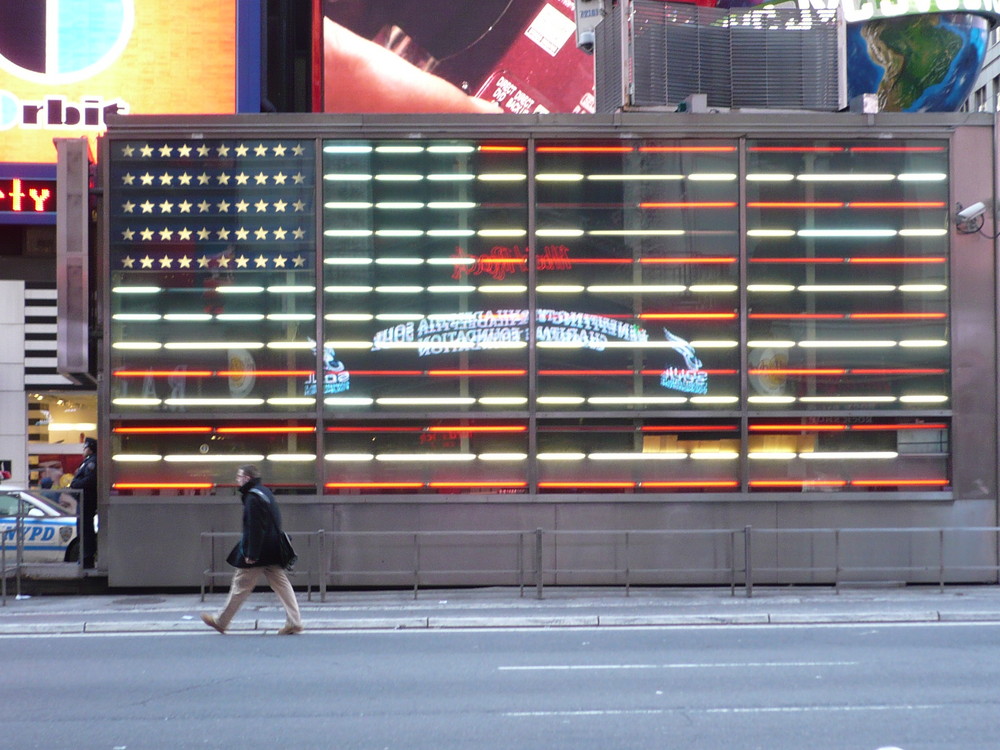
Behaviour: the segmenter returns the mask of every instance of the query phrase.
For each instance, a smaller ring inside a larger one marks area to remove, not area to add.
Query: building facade
[[[656,583],[725,583],[718,561],[734,556],[729,533],[742,528],[816,530],[791,543],[767,535],[754,552],[768,581],[829,581],[827,530],[841,528],[994,527],[997,509],[995,229],[989,216],[956,217],[956,204],[992,203],[997,170],[992,117],[962,115],[672,114],[636,112],[609,116],[409,116],[133,117],[114,121],[102,143],[102,484],[101,557],[113,586],[196,585],[209,555],[200,533],[236,529],[235,467],[255,462],[281,497],[289,529],[336,532],[317,574],[342,585],[393,585],[406,580],[413,532],[518,533],[430,542],[424,554],[448,559],[443,584],[509,584],[525,531],[578,532],[577,538],[550,536],[538,553],[552,583],[616,583],[621,532],[701,530],[709,533],[630,547],[628,565]],[[852,558],[876,564],[888,550],[929,566],[941,550],[909,537],[851,550]],[[996,564],[996,542],[978,537],[947,552],[954,565],[967,571]]]

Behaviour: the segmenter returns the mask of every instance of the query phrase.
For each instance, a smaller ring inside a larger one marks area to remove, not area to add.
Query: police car
[[[79,553],[79,543],[77,539],[77,519],[55,503],[31,491],[0,487],[0,530],[6,542],[8,564],[13,562],[16,554],[17,517],[21,501],[23,552],[23,561],[28,563],[41,562],[62,562],[77,561]]]

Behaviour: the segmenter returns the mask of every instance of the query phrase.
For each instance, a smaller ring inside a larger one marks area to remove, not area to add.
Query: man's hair
[[[239,470],[249,478],[252,479],[259,479],[261,475],[260,469],[254,464],[247,464],[239,467]]]

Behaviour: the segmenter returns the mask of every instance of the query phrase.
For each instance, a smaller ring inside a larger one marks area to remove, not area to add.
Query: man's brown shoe
[[[201,613],[200,615],[201,619],[205,624],[223,634],[225,634],[225,629],[218,621],[215,616],[208,613]]]
[[[286,625],[279,629],[277,632],[278,635],[292,635],[301,633],[304,630],[303,626],[299,625],[298,626],[285,624]]]

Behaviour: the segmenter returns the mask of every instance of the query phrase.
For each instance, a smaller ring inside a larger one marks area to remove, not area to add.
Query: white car
[[[45,562],[73,562],[79,559],[79,542],[77,538],[77,519],[57,504],[32,491],[0,487],[0,531],[6,543],[7,564],[12,564],[16,559],[16,536],[19,502],[23,502],[22,511],[23,563]]]

